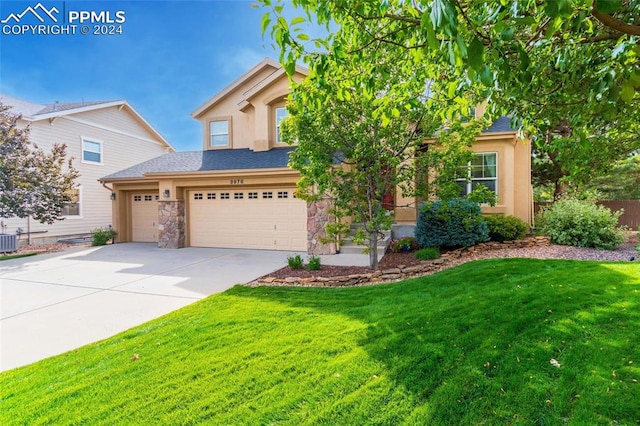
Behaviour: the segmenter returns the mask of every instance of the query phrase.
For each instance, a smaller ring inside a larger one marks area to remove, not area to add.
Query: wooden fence
[[[640,200],[603,200],[596,203],[604,206],[615,212],[624,209],[624,213],[620,216],[618,221],[619,225],[628,227],[635,231],[640,225]],[[536,215],[543,208],[551,204],[550,202],[536,202],[534,205]]]

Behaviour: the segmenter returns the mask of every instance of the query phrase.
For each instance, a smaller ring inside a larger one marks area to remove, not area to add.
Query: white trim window
[[[467,167],[467,176],[456,179],[456,183],[461,187],[461,196],[466,196],[475,189],[477,185],[483,185],[498,195],[497,153],[492,152],[486,153],[477,153]]]
[[[229,124],[228,120],[220,120],[216,121],[210,121],[210,146],[215,148],[216,147],[224,147],[229,146]]]
[[[68,193],[70,200],[69,202],[65,203],[61,211],[61,215],[67,218],[82,218],[82,194],[81,187],[76,188],[72,188]]]
[[[289,115],[287,109],[284,107],[279,107],[275,108],[275,127],[276,143],[284,143],[281,136],[280,129],[280,124],[283,119]]]
[[[103,144],[101,141],[91,140],[93,139],[82,138],[82,163],[103,164]]]

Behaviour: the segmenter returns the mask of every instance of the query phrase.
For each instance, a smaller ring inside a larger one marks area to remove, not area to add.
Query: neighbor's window
[[[285,107],[280,107],[275,109],[275,119],[276,143],[283,143],[280,130],[280,124],[282,120],[283,119],[288,116],[288,113]]]
[[[102,142],[94,141],[86,139],[82,139],[82,161],[90,163],[102,164]]]
[[[81,216],[80,192],[80,188],[73,188],[66,193],[70,196],[70,201],[65,204],[62,209],[61,214],[63,216]]]
[[[220,121],[214,121],[210,122],[210,134],[211,142],[210,140],[211,147],[224,147],[229,145],[229,122],[226,120],[222,120]]]
[[[468,195],[477,185],[482,184],[497,194],[497,153],[480,153],[475,155],[473,159],[468,165],[466,169],[467,176],[462,176],[455,181],[461,188],[461,195]]]

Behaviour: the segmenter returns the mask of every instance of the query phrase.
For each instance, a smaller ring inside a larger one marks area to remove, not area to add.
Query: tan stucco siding
[[[31,219],[31,232],[48,231],[45,233],[33,234],[31,238],[54,238],[59,236],[88,233],[93,229],[107,226],[112,223],[112,204],[109,191],[98,182],[99,178],[165,153],[165,147],[158,143],[119,133],[115,133],[98,126],[81,123],[58,116],[54,121],[44,120],[30,123],[31,131],[31,140],[47,152],[55,142],[67,144],[67,155],[74,158],[73,165],[81,173],[76,182],[81,188],[81,216],[67,218],[51,225],[41,224]],[[82,137],[102,143],[102,164],[93,164],[82,161]],[[27,231],[27,219],[3,219],[8,233],[14,233],[19,226]],[[143,130],[137,134],[146,134]],[[21,125],[27,124],[21,120]]]
[[[226,120],[230,121],[230,145],[222,148],[244,149],[248,148],[257,151],[264,151],[276,146],[274,108],[285,105],[285,99],[289,91],[290,82],[285,73],[274,78],[275,69],[267,68],[248,79],[225,97],[217,102],[210,108],[202,113],[197,118],[202,127],[203,150],[217,149],[210,146],[210,125],[211,121]],[[259,84],[266,79],[274,79],[263,90]],[[295,74],[294,79],[300,81],[304,76],[300,74]]]
[[[471,149],[477,153],[497,153],[497,187],[498,203],[493,207],[486,205],[481,207],[484,214],[496,214],[513,215],[530,224],[532,223],[531,209],[532,203],[532,193],[530,181],[531,171],[531,159],[530,142],[517,138],[515,134],[486,134],[480,136]],[[402,196],[401,189],[396,188],[396,222],[403,223],[413,223],[417,220],[416,200]]]

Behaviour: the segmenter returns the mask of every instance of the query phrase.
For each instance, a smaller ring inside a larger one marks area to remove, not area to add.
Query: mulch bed
[[[36,253],[48,253],[64,251],[66,249],[70,246],[69,244],[57,243],[50,243],[48,244],[41,244],[23,245],[19,247],[17,252],[5,253],[0,253],[0,258],[4,255],[16,255]]]
[[[323,265],[320,270],[312,271],[304,269],[292,269],[288,265],[265,276],[283,279],[289,277],[308,278],[319,277],[326,277],[326,278],[359,274],[366,274],[372,272],[371,268],[363,266],[343,266]],[[412,266],[420,264],[420,261],[415,258],[415,254],[411,252],[393,253],[389,251],[379,261],[378,269],[383,270],[395,268],[399,266]]]
[[[501,250],[486,254],[486,256],[479,254],[473,258],[500,257],[520,257],[553,258],[584,260],[629,260],[639,254],[634,250],[638,243],[638,234],[632,234],[629,239],[616,250],[612,251],[552,245],[545,247],[533,247],[525,249]],[[279,279],[294,278],[315,278],[319,277],[328,278],[360,274],[367,274],[373,272],[369,267],[355,266],[341,266],[323,265],[320,270],[314,271],[303,269],[293,269],[286,266],[260,278],[256,282],[268,277]],[[420,265],[421,261],[416,259],[413,252],[392,253],[388,251],[379,262],[378,270],[391,270],[399,267],[403,268]],[[451,267],[460,263],[452,262]],[[448,251],[442,250],[443,254]]]

